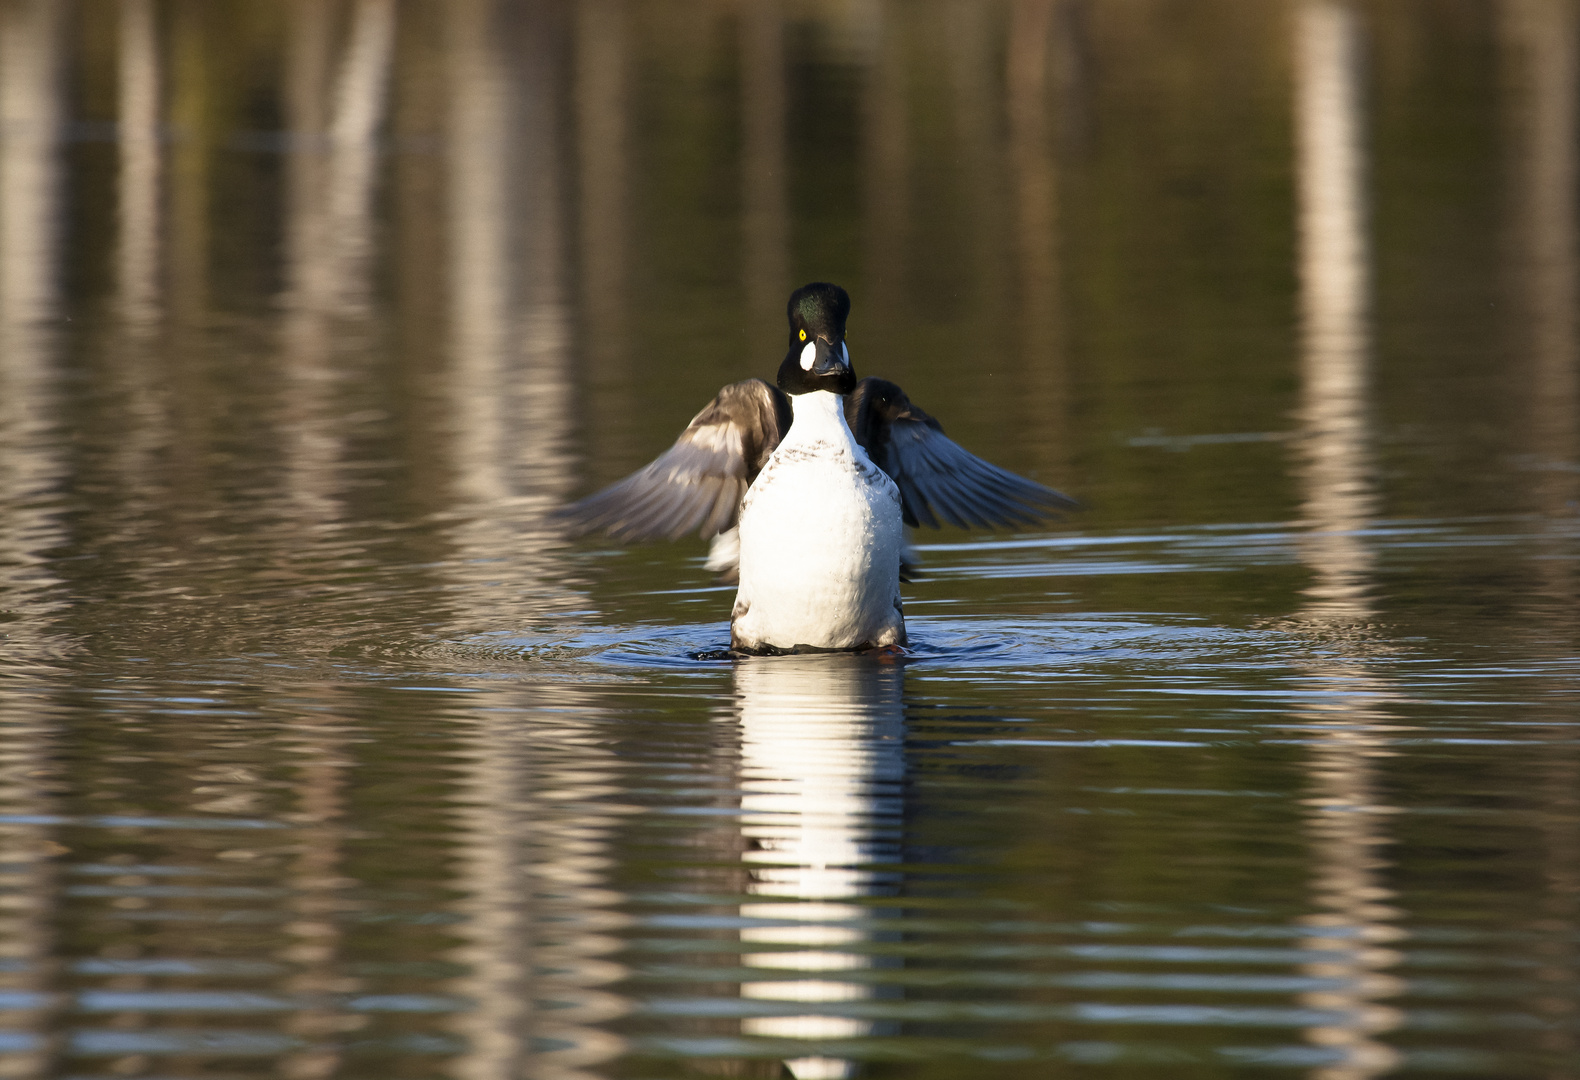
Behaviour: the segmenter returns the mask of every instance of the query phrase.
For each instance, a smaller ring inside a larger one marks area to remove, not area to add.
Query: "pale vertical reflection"
[[[396,12],[393,0],[356,0],[348,30],[337,56],[333,37],[335,4],[303,2],[294,6],[286,91],[289,136],[283,341],[286,379],[283,442],[290,496],[306,521],[326,521],[336,515],[333,478],[344,451],[333,400],[337,340],[349,331],[366,336],[371,315],[374,208],[379,163],[378,139],[385,117],[393,57]],[[291,941],[281,954],[295,967],[286,987],[307,1004],[286,1019],[285,1029],[301,1040],[304,1048],[283,1056],[278,1071],[288,1080],[313,1080],[334,1075],[342,1066],[341,1042],[365,1021],[333,1004],[357,984],[342,975],[343,831],[345,771],[352,764],[344,753],[343,721],[332,717],[305,717],[288,736],[291,750],[300,755],[296,817],[303,840],[290,869],[292,919],[283,929]]]
[[[205,30],[202,7],[191,4],[167,5],[170,21],[166,59],[166,106],[172,141],[165,158],[168,176],[163,258],[167,282],[166,309],[176,339],[166,353],[166,364],[179,378],[187,374],[190,353],[196,351],[190,339],[207,314],[210,285],[213,142],[215,138],[213,70],[221,61],[213,55]],[[202,466],[191,442],[207,402],[189,392],[173,395],[174,433],[184,452],[178,455],[179,468],[194,482]]]
[[[159,344],[157,336],[163,308],[163,201],[162,60],[154,0],[120,0],[118,27],[118,144],[116,282],[116,308],[120,318],[115,355],[101,388],[118,390],[123,395],[125,424],[109,455],[117,487],[129,501],[148,498],[152,478],[158,475],[156,453],[170,429],[167,402],[157,389],[154,368]]]
[[[1504,0],[1501,10],[1502,43],[1510,94],[1512,232],[1518,344],[1529,351],[1528,443],[1536,468],[1535,491],[1541,511],[1556,518],[1568,518],[1580,508],[1580,337],[1576,307],[1580,299],[1580,228],[1576,207],[1580,174],[1580,109],[1575,98],[1580,89],[1580,23],[1572,0]],[[1566,746],[1551,749],[1538,776],[1545,885],[1539,922],[1541,966],[1532,973],[1545,987],[1532,1006],[1550,1019],[1535,1041],[1554,1061],[1575,1062],[1576,1037],[1571,1023],[1580,953],[1575,944],[1580,911],[1580,775],[1573,750]],[[1530,621],[1564,654],[1574,646],[1577,588],[1569,529],[1558,529],[1551,538],[1547,557],[1535,560],[1542,595]],[[1572,1067],[1550,1073],[1554,1078],[1576,1076]]]
[[[18,995],[18,1008],[5,1010],[6,1049],[0,1052],[0,1079],[19,1080],[57,1075],[60,1036],[51,1033],[51,1016],[61,1005],[58,993],[52,993],[54,938],[53,930],[58,913],[58,876],[53,859],[66,850],[52,840],[53,827],[23,822],[49,817],[56,809],[47,793],[54,755],[53,734],[44,719],[49,713],[47,704],[25,695],[0,695],[0,813],[6,821],[0,825],[0,992]]]
[[[787,100],[783,11],[778,0],[753,0],[740,6],[740,51],[742,131],[743,265],[751,357],[774,354],[763,346],[776,344],[790,285],[789,248],[790,244],[787,163]]]
[[[342,455],[340,427],[325,400],[335,368],[334,334],[366,322],[370,313],[373,233],[379,133],[385,117],[395,28],[394,0],[360,0],[354,5],[348,37],[336,64],[331,50],[332,4],[300,3],[295,9],[286,98],[290,131],[284,336],[287,402],[283,443],[291,496],[310,517],[323,520],[335,515],[330,480]]]
[[[1053,34],[1060,0],[1013,0],[1008,23],[1006,86],[1011,168],[1015,197],[1016,222],[1015,243],[1019,281],[1021,348],[1027,398],[1039,422],[1027,425],[1031,431],[1062,433],[1068,395],[1061,338],[1058,260],[1058,187],[1049,104],[1054,64]]]
[[[45,512],[28,508],[62,471],[47,446],[56,390],[52,343],[45,322],[58,311],[60,134],[65,112],[60,74],[61,6],[48,0],[13,0],[0,5],[0,599],[13,610],[34,608],[35,618],[7,626],[6,651],[12,661],[35,659],[46,650],[41,615],[26,594],[53,584],[40,552],[58,543],[58,527]],[[9,822],[0,829],[0,986],[28,995],[6,1020],[23,1035],[14,1052],[0,1053],[0,1078],[54,1076],[55,1048],[47,1034],[55,884],[48,827],[18,823],[47,814],[46,779],[52,756],[45,704],[14,694],[0,694],[0,808]]]
[[[1394,755],[1388,746],[1400,725],[1392,724],[1385,707],[1392,696],[1385,685],[1367,675],[1363,662],[1335,662],[1308,670],[1308,692],[1322,703],[1303,711],[1299,718],[1312,743],[1307,769],[1310,794],[1302,802],[1307,807],[1313,869],[1311,903],[1315,911],[1300,921],[1311,933],[1300,942],[1312,958],[1300,966],[1304,975],[1334,982],[1335,988],[1301,994],[1301,1004],[1335,1014],[1334,1021],[1305,1029],[1308,1041],[1335,1051],[1334,1061],[1311,1071],[1312,1080],[1362,1080],[1395,1070],[1403,1056],[1377,1037],[1400,1026],[1403,1013],[1383,1001],[1404,991],[1404,981],[1388,972],[1403,960],[1392,944],[1407,935],[1397,924],[1403,915],[1383,877],[1392,864],[1386,849],[1393,843],[1387,821],[1397,810],[1382,802],[1375,773],[1378,760]]]
[[[119,153],[117,283],[121,316],[133,330],[150,328],[159,317],[161,188],[160,117],[160,60],[153,0],[122,0],[120,14],[118,133]]]
[[[503,724],[484,715],[478,718],[478,730],[463,753],[457,800],[454,883],[464,896],[455,906],[462,919],[457,933],[466,942],[450,955],[468,970],[466,976],[455,981],[454,990],[474,1003],[471,1010],[455,1019],[454,1028],[466,1041],[467,1050],[453,1061],[450,1074],[462,1080],[514,1080],[523,1075],[528,1052],[530,915],[524,834],[517,810],[524,785],[518,758],[488,736]]]
[[[333,17],[336,5],[326,0],[300,0],[293,6],[287,55],[285,95],[287,135],[285,233],[283,348],[282,365],[285,375],[281,441],[288,495],[294,504],[293,517],[308,523],[332,520],[336,515],[331,482],[334,464],[341,457],[337,428],[328,422],[322,400],[330,373],[330,310],[333,306],[327,251],[337,240],[327,234],[326,190]]]
[[[576,104],[583,329],[587,354],[597,383],[613,383],[625,375],[627,195],[627,40],[625,0],[579,0],[576,24]]]
[[[485,0],[455,0],[447,10],[449,107],[447,193],[451,390],[448,400],[454,494],[459,501],[498,503],[508,494],[504,433],[508,431],[509,352],[513,333],[510,176],[518,131],[509,74],[496,48],[493,5]],[[524,784],[516,757],[488,740],[490,731],[501,725],[481,713],[477,732],[463,751],[453,881],[462,898],[457,906],[463,943],[453,956],[468,972],[454,987],[475,1005],[453,1025],[468,1048],[452,1062],[450,1073],[461,1080],[511,1080],[522,1075],[528,1051],[529,911],[523,837],[515,810]]]
[[[1353,11],[1334,2],[1302,3],[1296,10],[1295,89],[1302,348],[1300,421],[1303,453],[1303,516],[1312,528],[1306,540],[1316,578],[1308,593],[1316,607],[1345,618],[1363,604],[1374,557],[1356,530],[1364,528],[1374,513],[1368,407],[1369,360],[1367,334],[1369,271],[1359,77],[1359,31]]]
[[[446,179],[450,377],[443,400],[456,524],[454,567],[486,566],[490,583],[515,570],[514,593],[534,588],[556,604],[548,534],[512,526],[555,504],[569,482],[566,442],[571,413],[557,89],[559,80],[552,28],[537,24],[549,11],[487,0],[455,0],[445,6],[448,102]],[[606,932],[620,922],[610,909],[619,897],[606,887],[605,838],[620,811],[597,801],[613,793],[612,758],[595,732],[580,727],[563,711],[527,715],[493,699],[474,713],[462,757],[454,887],[460,893],[457,960],[468,970],[453,988],[475,1005],[453,1022],[468,1048],[451,1063],[451,1074],[464,1080],[581,1077],[624,1045],[595,1026],[622,1011],[624,1002],[596,988],[621,976],[623,970],[601,958],[616,946]],[[473,616],[493,591],[473,593]]]
[[[1530,437],[1540,472],[1536,481],[1543,509],[1552,514],[1573,513],[1580,483],[1580,429],[1575,412],[1580,405],[1580,338],[1576,306],[1580,296],[1580,270],[1577,266],[1577,185],[1580,181],[1576,93],[1579,89],[1575,6],[1566,0],[1504,0],[1503,34],[1515,95],[1510,124],[1514,154],[1514,238],[1521,272],[1518,278],[1519,312],[1530,353]]]
[[[902,317],[907,286],[907,236],[910,208],[908,171],[910,154],[904,43],[902,37],[906,23],[906,10],[895,0],[870,0],[871,48],[864,93],[862,141],[864,240],[865,260],[863,275],[866,294],[862,307],[872,311],[874,327],[896,322]]]
[[[395,29],[394,0],[359,0],[353,7],[349,34],[337,63],[331,51],[332,3],[302,3],[295,8],[286,99],[291,140],[288,239],[288,303],[310,313],[359,314],[368,303],[368,272],[378,160],[378,138],[386,114]]]
[[[60,542],[60,526],[41,502],[65,469],[59,453],[52,446],[59,375],[54,357],[55,333],[49,324],[59,313],[61,180],[60,143],[65,110],[60,73],[62,6],[50,0],[11,0],[0,5],[0,605],[27,616],[6,627],[6,652],[17,660],[42,658],[52,652],[46,618],[57,605],[43,598],[58,581],[42,553]]]
[[[0,159],[0,315],[8,338],[3,353],[7,368],[19,367],[18,355],[32,355],[40,336],[36,325],[55,314],[58,301],[58,225],[61,170],[59,147],[64,111],[60,85],[59,5],[48,0],[11,0],[0,12],[0,137],[4,137],[4,155]]]
[[[611,933],[628,921],[614,908],[624,899],[606,881],[614,860],[608,850],[610,833],[631,809],[612,800],[621,790],[612,752],[596,726],[576,717],[570,703],[490,699],[472,714],[459,768],[455,883],[464,895],[455,907],[464,918],[455,931],[466,942],[451,955],[469,971],[453,983],[454,991],[476,1003],[454,1023],[470,1049],[451,1063],[451,1074],[464,1080],[583,1080],[599,1075],[589,1069],[624,1052],[624,1040],[597,1027],[627,1011],[627,1001],[599,988],[627,976],[626,968],[605,958],[621,944]]]
[[[822,1042],[871,1035],[874,1022],[842,1014],[841,1004],[872,998],[877,990],[871,980],[841,979],[841,973],[867,973],[873,968],[871,910],[858,901],[893,887],[893,877],[882,865],[898,861],[902,800],[904,726],[900,669],[849,656],[782,657],[737,665],[736,684],[741,722],[741,825],[749,874],[746,892],[759,898],[741,907],[742,918],[766,923],[741,930],[745,967],[763,969],[763,978],[742,982],[741,996],[778,1006],[741,1022],[744,1035]],[[811,1052],[785,1061],[792,1075],[803,1080],[853,1075],[855,1063]]]
[[[451,102],[448,137],[449,162],[448,187],[450,274],[450,313],[454,374],[453,435],[457,444],[458,490],[475,500],[502,500],[508,493],[504,435],[509,429],[509,356],[516,333],[512,288],[518,270],[512,259],[511,230],[514,218],[510,197],[518,128],[513,89],[493,35],[493,5],[484,0],[456,0],[449,9]]]
[[[998,47],[989,27],[991,8],[974,0],[956,0],[946,6],[941,45],[948,71],[954,142],[953,166],[958,172],[955,195],[961,220],[965,225],[963,253],[969,264],[953,274],[959,288],[968,290],[972,317],[985,327],[998,326],[1007,314],[1006,301],[1011,283],[1005,278],[1006,220],[1004,147],[998,136],[1001,99],[994,79]]]
[[[365,314],[371,297],[370,267],[374,221],[374,197],[379,163],[378,138],[386,116],[396,23],[395,0],[358,0],[354,8],[350,39],[337,76],[329,138],[330,163],[326,197],[328,250],[322,262],[323,279],[313,279],[313,290],[333,299],[333,308],[345,314]]]
[[[1013,246],[1009,232],[1015,227],[1011,165],[1003,135],[1003,86],[999,75],[1000,41],[994,30],[995,9],[974,0],[952,0],[943,7],[940,31],[928,50],[946,67],[951,118],[949,213],[957,218],[964,267],[952,268],[942,279],[951,295],[958,295],[975,333],[985,339],[997,327],[1013,324],[1014,302],[1013,261],[1005,256]],[[933,281],[941,281],[936,267]]]
[[[536,512],[552,505],[570,481],[566,445],[571,415],[562,213],[551,43],[522,34],[522,47],[507,56],[499,37],[512,27],[505,15],[522,12],[483,0],[459,0],[447,7],[450,89],[448,199],[451,356],[450,402],[456,493],[475,504],[494,504],[491,515],[509,505]],[[493,556],[517,540],[484,524],[474,541]]]
[[[283,988],[309,1004],[286,1018],[285,1030],[301,1040],[305,1047],[282,1056],[278,1074],[286,1080],[313,1080],[334,1075],[343,1064],[342,1036],[365,1025],[366,1017],[348,1013],[334,1004],[340,996],[357,990],[359,982],[344,975],[342,959],[344,890],[355,883],[343,875],[347,771],[356,763],[346,751],[348,722],[334,715],[307,714],[291,725],[282,743],[297,758],[293,823],[300,838],[288,872],[290,891],[288,905],[292,918],[282,929],[291,942],[280,954],[295,969]],[[333,700],[333,690],[323,695]]]
[[[1359,662],[1341,656],[1364,649],[1363,625],[1371,618],[1370,584],[1376,557],[1361,533],[1375,513],[1370,444],[1367,303],[1369,282],[1359,28],[1352,10],[1337,3],[1311,0],[1295,8],[1294,91],[1302,331],[1301,398],[1303,558],[1312,572],[1303,618],[1316,632],[1341,642],[1340,657],[1309,669],[1311,696],[1320,703],[1298,717],[1311,736],[1309,816],[1313,864],[1312,913],[1301,921],[1313,931],[1302,943],[1312,956],[1303,973],[1337,983],[1334,989],[1302,994],[1302,1003],[1334,1014],[1334,1021],[1306,1029],[1307,1040],[1333,1050],[1333,1061],[1311,1071],[1315,1080],[1359,1080],[1394,1070],[1402,1057],[1376,1037],[1402,1022],[1399,1011],[1380,1002],[1399,993],[1402,981],[1386,972],[1401,959],[1387,944],[1403,936],[1385,881],[1388,807],[1379,801],[1375,762],[1389,755],[1388,692]]]

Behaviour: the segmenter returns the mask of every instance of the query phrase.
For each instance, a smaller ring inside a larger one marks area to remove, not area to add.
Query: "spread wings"
[[[579,533],[604,530],[617,539],[636,540],[679,537],[696,529],[704,539],[734,527],[742,497],[789,426],[792,412],[784,392],[757,378],[726,385],[708,406],[700,411],[668,451],[627,478],[557,512],[557,517]]]
[[[622,540],[675,539],[694,530],[706,539],[734,528],[743,495],[791,425],[792,413],[786,394],[760,379],[751,379],[729,385],[695,417],[669,450],[639,471],[589,497],[559,510],[555,516],[577,534],[602,530]],[[976,457],[945,436],[939,422],[912,404],[897,384],[866,377],[846,400],[846,417],[858,442],[899,488],[905,523],[940,527],[940,520],[961,527],[1033,525],[1078,505],[1069,497]],[[716,568],[730,570],[734,560],[733,550],[715,552]]]
[[[1078,504],[1063,494],[994,465],[966,451],[943,433],[940,423],[914,405],[896,384],[871,377],[862,380],[846,403],[847,421],[871,459],[893,479],[900,490],[905,523],[940,527],[939,518],[958,527],[986,527],[1036,524]]]

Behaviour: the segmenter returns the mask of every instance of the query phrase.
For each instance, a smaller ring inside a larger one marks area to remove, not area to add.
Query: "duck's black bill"
[[[820,338],[815,341],[815,353],[811,373],[818,376],[843,374],[851,370],[844,358],[843,342],[832,343]]]

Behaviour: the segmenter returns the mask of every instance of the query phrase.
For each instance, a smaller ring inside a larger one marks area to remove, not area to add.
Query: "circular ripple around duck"
[[[423,651],[428,659],[444,657],[471,662],[519,664],[542,670],[599,667],[690,669],[717,667],[717,662],[696,659],[699,653],[728,648],[728,627],[724,624],[701,624],[571,625],[496,632],[442,643]]]
[[[1296,640],[1278,631],[1228,629],[1186,619],[1167,621],[1134,615],[1060,616],[1041,618],[963,618],[913,617],[909,622],[911,642],[902,659],[909,663],[983,669],[1085,668],[1108,663],[1242,663],[1265,655],[1269,662],[1285,660]],[[422,651],[426,659],[468,663],[523,665],[543,673],[590,674],[597,669],[714,670],[733,661],[723,653],[728,649],[728,625],[721,622],[684,624],[566,625],[491,633],[437,644]]]

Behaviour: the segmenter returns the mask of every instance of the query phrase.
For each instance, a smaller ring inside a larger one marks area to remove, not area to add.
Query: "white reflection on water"
[[[875,960],[864,946],[874,938],[869,910],[856,901],[890,889],[898,876],[881,868],[900,859],[904,734],[901,669],[850,656],[794,656],[747,662],[736,666],[736,687],[742,731],[741,820],[749,880],[745,891],[762,899],[741,906],[742,918],[772,923],[741,930],[742,944],[772,946],[772,951],[744,952],[744,966],[765,969],[765,978],[742,983],[743,998],[797,1004],[805,1012],[775,1012],[742,1021],[742,1031],[751,1035],[822,1041],[855,1038],[873,1033],[873,1022],[841,1015],[840,1003],[870,998],[875,991],[873,983],[840,980],[840,973],[871,969]],[[842,1077],[853,1073],[853,1062],[816,1053],[789,1059],[785,1064],[797,1078]]]
[[[1313,959],[1300,967],[1305,975],[1335,981],[1338,987],[1300,994],[1301,1003],[1341,1018],[1305,1029],[1307,1040],[1335,1051],[1335,1060],[1311,1071],[1312,1080],[1362,1080],[1394,1070],[1402,1056],[1376,1036],[1401,1024],[1401,1012],[1377,1002],[1402,991],[1403,981],[1384,972],[1402,958],[1385,944],[1404,936],[1383,877],[1390,865],[1383,849],[1392,841],[1384,825],[1393,809],[1380,801],[1375,774],[1377,759],[1392,755],[1385,703],[1391,695],[1388,687],[1347,654],[1366,649],[1364,625],[1374,616],[1371,591],[1377,556],[1361,531],[1376,518],[1370,410],[1368,295],[1370,273],[1363,140],[1361,32],[1351,8],[1328,0],[1310,0],[1295,11],[1295,93],[1302,327],[1301,469],[1302,515],[1309,531],[1299,549],[1312,574],[1301,619],[1340,643],[1335,660],[1308,667],[1316,704],[1299,714],[1297,722],[1315,730],[1308,770],[1313,912],[1300,921],[1314,931],[1302,944]]]

